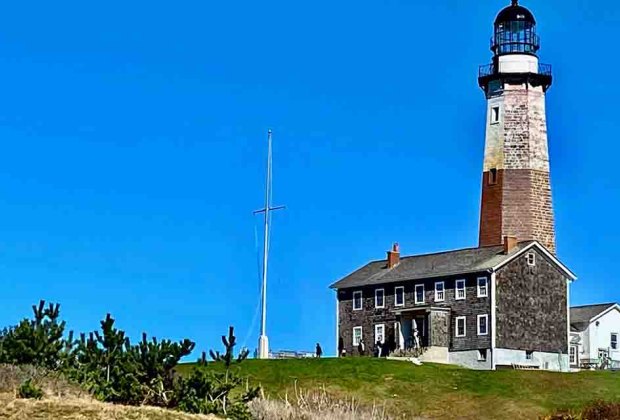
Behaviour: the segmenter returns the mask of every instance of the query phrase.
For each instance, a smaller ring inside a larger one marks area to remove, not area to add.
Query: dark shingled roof
[[[570,307],[570,315],[571,331],[579,332],[583,331],[588,327],[590,320],[611,307],[612,306],[616,305],[616,303],[606,303],[602,304],[598,304]]]
[[[374,261],[359,269],[340,280],[330,286],[333,289],[339,289],[397,282],[407,280],[412,280],[439,277],[484,271],[493,268],[532,243],[532,241],[521,242],[507,255],[503,253],[503,245],[463,249],[438,253],[404,257],[400,258],[400,263],[392,269],[388,269],[386,260]]]

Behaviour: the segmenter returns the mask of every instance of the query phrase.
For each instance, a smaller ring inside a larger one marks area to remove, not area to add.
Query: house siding
[[[530,252],[536,253],[536,265],[532,267],[527,264],[527,253],[525,253],[498,270],[496,277],[496,325],[497,331],[496,348],[568,354],[568,340],[567,287],[566,276],[540,252],[534,248]]]
[[[490,274],[483,272],[476,274],[458,275],[443,278],[407,281],[398,283],[380,284],[358,288],[338,289],[338,311],[339,333],[343,340],[347,354],[357,355],[358,351],[353,346],[353,328],[361,326],[367,354],[371,353],[374,346],[374,325],[385,324],[386,338],[395,335],[394,324],[401,318],[394,312],[429,305],[438,308],[446,308],[450,311],[433,311],[430,315],[430,346],[449,347],[451,351],[486,349],[491,348],[491,312],[490,301],[491,279]],[[477,315],[488,314],[488,335],[477,336]],[[488,281],[488,297],[477,298],[477,277],[486,277]],[[455,327],[456,317],[466,316],[466,337],[455,337]],[[466,300],[455,300],[456,292],[455,286],[457,279],[466,279]],[[378,287],[385,289],[385,308],[379,309],[375,308],[375,291]],[[405,287],[405,306],[395,307],[395,287]],[[445,301],[435,302],[435,283],[439,281],[444,281]],[[424,284],[425,292],[425,300],[423,304],[415,304],[415,285]],[[362,291],[362,310],[353,310],[353,295],[354,291]]]

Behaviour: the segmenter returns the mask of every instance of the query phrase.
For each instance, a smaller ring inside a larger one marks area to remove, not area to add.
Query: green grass
[[[407,362],[393,361],[369,358],[345,358],[339,359],[275,360],[248,360],[235,367],[252,384],[260,384],[270,398],[294,398],[295,383],[306,391],[324,387],[329,393],[342,398],[355,399],[365,405],[385,405],[390,412],[410,418],[416,416],[436,418],[537,418],[560,409],[578,410],[594,400],[620,401],[620,373],[606,372],[586,372],[567,374],[537,371],[473,371],[445,365],[427,364],[419,367]],[[180,366],[181,373],[191,369],[191,363]],[[222,369],[216,364],[211,364],[211,369]]]

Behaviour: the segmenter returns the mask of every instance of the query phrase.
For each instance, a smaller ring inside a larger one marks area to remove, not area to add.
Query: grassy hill
[[[595,400],[620,401],[620,373],[606,372],[586,372],[567,374],[536,371],[517,371],[509,370],[493,372],[466,370],[451,366],[428,364],[419,367],[407,362],[393,361],[368,358],[345,358],[341,359],[276,360],[247,360],[236,368],[253,383],[262,385],[267,396],[274,399],[295,399],[295,389],[316,390],[324,388],[327,393],[338,398],[349,399],[353,398],[367,406],[376,405],[385,406],[390,413],[406,417],[476,419],[495,418],[534,419],[561,409],[578,410]],[[191,365],[181,365],[180,371],[186,371]],[[220,369],[215,363],[210,368]]]

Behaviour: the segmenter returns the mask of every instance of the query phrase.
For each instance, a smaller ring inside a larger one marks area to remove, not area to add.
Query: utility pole
[[[258,359],[269,359],[269,344],[266,332],[267,277],[269,244],[270,226],[270,212],[277,210],[284,209],[285,206],[272,207],[271,203],[272,201],[272,131],[268,130],[268,137],[267,169],[266,174],[265,197],[265,208],[254,212],[254,214],[264,213],[264,240],[263,259],[262,276],[261,299],[261,327],[258,348]]]

